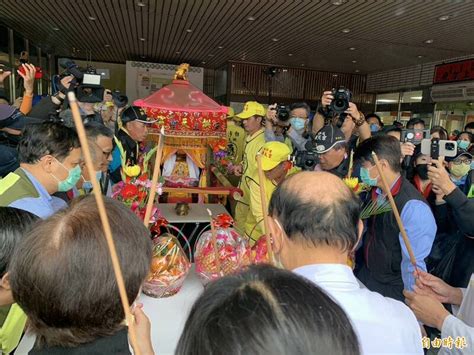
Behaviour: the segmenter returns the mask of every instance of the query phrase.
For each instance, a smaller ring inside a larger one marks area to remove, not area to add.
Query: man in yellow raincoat
[[[235,226],[239,232],[243,233],[245,230],[245,225],[249,211],[250,199],[250,192],[245,181],[247,176],[254,176],[257,171],[256,155],[262,148],[265,143],[264,131],[263,126],[266,112],[264,107],[259,103],[254,101],[250,101],[245,104],[244,110],[235,117],[242,120],[243,126],[247,134],[242,164],[234,166],[234,174],[241,177],[239,187],[243,193],[243,197],[237,201],[235,213]]]
[[[291,152],[287,144],[274,141],[266,143],[263,147],[261,152],[262,156],[262,169],[265,175],[264,182],[264,186],[267,204],[263,210],[262,205],[260,191],[260,182],[258,176],[258,171],[252,176],[246,177],[246,184],[250,192],[250,210],[247,216],[245,227],[245,234],[249,239],[250,244],[254,244],[265,232],[263,219],[267,211],[271,196],[278,185],[289,175],[297,173],[301,170],[293,165],[290,160],[290,156]]]

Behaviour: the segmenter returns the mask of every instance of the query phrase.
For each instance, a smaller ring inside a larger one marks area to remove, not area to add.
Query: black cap
[[[467,150],[461,149],[458,146],[456,156],[452,157],[447,157],[444,159],[448,162],[455,160],[460,157],[462,156],[466,156],[467,158],[472,159],[472,156]]]
[[[29,117],[25,117],[19,110],[12,106],[5,104],[0,104],[0,128],[8,128],[18,130],[22,130],[27,124],[34,123],[42,122],[44,120]]]
[[[345,136],[342,131],[338,128],[332,125],[326,125],[318,132],[315,138],[315,142],[316,152],[320,154],[325,153],[335,147],[336,144],[346,142]]]
[[[143,108],[136,106],[130,106],[124,110],[121,115],[121,119],[123,124],[125,124],[132,121],[138,121],[144,123],[153,123],[157,121],[155,120],[150,120],[145,111]]]

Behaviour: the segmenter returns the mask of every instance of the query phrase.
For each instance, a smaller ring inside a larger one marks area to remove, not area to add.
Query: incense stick
[[[376,166],[382,181],[383,189],[388,198],[394,214],[397,223],[401,233],[409,255],[411,263],[414,265],[415,271],[417,270],[416,260],[414,255],[413,250],[407,235],[400,216],[398,209],[396,205],[390,188],[382,171],[379,160],[375,152],[371,152]]]
[[[261,203],[262,213],[264,217],[264,224],[266,239],[267,251],[269,262],[272,266],[274,263],[273,252],[272,248],[271,239],[271,235],[269,226],[268,205],[267,205],[265,188],[264,184],[265,180],[261,159],[261,155],[259,152],[256,157],[258,171],[259,185],[261,199]]]
[[[149,197],[147,202],[145,215],[144,220],[144,224],[146,228],[149,228],[149,223],[151,218],[151,214],[156,194],[156,191],[159,177],[161,173],[161,162],[163,150],[164,142],[164,131],[163,126],[159,137],[158,148],[156,153],[155,162],[152,178],[151,188]]]
[[[222,273],[221,269],[221,265],[219,257],[219,253],[217,247],[217,237],[215,227],[213,222],[212,213],[208,208],[207,211],[210,217],[211,235],[213,246],[214,252],[214,256],[216,261],[216,265],[218,270],[218,274],[221,275]]]
[[[75,125],[81,145],[84,158],[91,182],[93,186],[93,193],[95,197],[98,208],[101,221],[111,258],[113,268],[118,287],[121,300],[125,316],[130,332],[130,341],[136,354],[140,354],[137,341],[134,321],[130,311],[130,306],[126,291],[125,285],[112,234],[110,225],[106,211],[100,186],[97,180],[89,146],[79,109],[74,92],[68,92],[68,98]]]

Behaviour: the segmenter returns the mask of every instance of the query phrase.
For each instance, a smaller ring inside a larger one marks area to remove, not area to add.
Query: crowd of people
[[[421,143],[407,140],[407,129],[422,133],[426,128],[422,119],[411,119],[405,127],[398,121],[388,127],[376,113],[364,114],[350,101],[343,113],[331,114],[332,91],[325,91],[315,112],[305,103],[294,103],[281,115],[277,104],[266,107],[255,101],[246,102],[241,113],[228,113],[229,175],[237,178],[242,197],[235,202],[235,228],[253,244],[264,235],[270,236],[276,265],[253,266],[209,284],[193,306],[176,347],[176,354],[419,354],[440,340],[440,353],[472,353],[474,348],[474,178],[474,121],[455,137],[456,155],[434,157],[421,149]],[[31,354],[81,354],[130,353],[125,316],[93,192],[92,177],[84,166],[83,153],[66,98],[67,91],[75,89],[72,75],[62,77],[58,92],[33,104],[34,66],[23,64],[24,95],[19,107],[0,97],[0,238],[0,344],[3,354],[14,351],[27,327],[37,338]],[[140,353],[153,354],[149,321],[137,299],[152,262],[151,234],[136,215],[122,203],[111,198],[113,185],[123,180],[125,172],[140,161],[151,120],[140,107],[120,105],[106,89],[101,103],[79,102],[95,171],[105,203],[135,323]],[[453,139],[443,127],[432,127],[428,138],[435,142]],[[385,182],[388,186],[409,241],[403,239],[395,210],[389,207]],[[260,180],[256,156],[261,156],[264,181]],[[263,209],[260,184],[265,186],[267,206]],[[0,73],[0,84],[8,77],[9,72]]]

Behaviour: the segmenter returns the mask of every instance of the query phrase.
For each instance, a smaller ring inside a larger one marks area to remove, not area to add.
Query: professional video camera
[[[71,82],[70,87],[64,89],[69,90],[74,89],[78,101],[88,103],[103,102],[104,88],[101,84],[101,75],[97,73],[93,67],[89,66],[84,70],[80,69],[74,61],[69,59],[59,59],[59,66],[65,69],[61,77],[71,75],[75,77]]]
[[[309,171],[313,171],[315,167],[319,162],[320,157],[316,150],[313,138],[311,137],[307,142],[305,148],[307,149],[304,151],[296,151],[296,154],[291,156],[291,160],[295,166],[299,167],[303,170]]]

